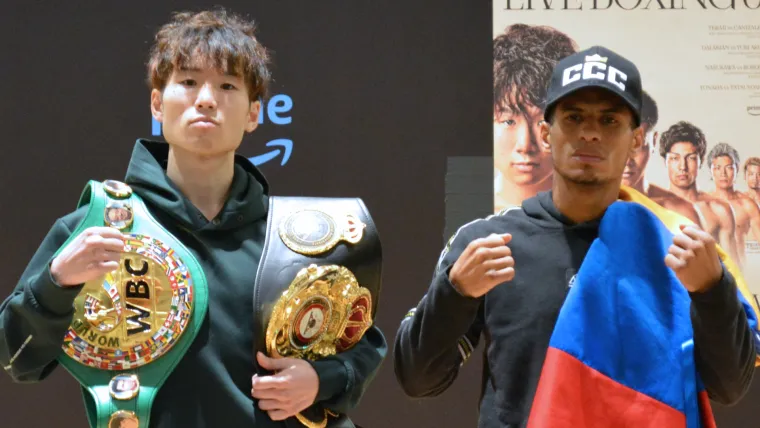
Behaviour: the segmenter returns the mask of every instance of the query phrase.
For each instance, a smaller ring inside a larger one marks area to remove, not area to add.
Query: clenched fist
[[[97,278],[102,275],[115,270],[119,267],[120,258],[124,248],[124,237],[120,231],[110,227],[92,227],[85,230],[65,247],[52,262],[50,268],[51,274],[56,283],[62,286],[76,286]]]
[[[514,263],[510,249],[507,245],[512,239],[511,234],[491,234],[490,236],[471,241],[449,271],[449,279],[461,294],[474,298],[481,297],[497,285],[513,279],[515,274]]]
[[[705,291],[718,283],[722,276],[722,269],[714,238],[708,233],[693,225],[685,226],[681,225],[682,234],[674,236],[673,243],[669,248],[668,253],[665,258],[665,264],[674,271],[680,281],[689,292],[696,292]]]

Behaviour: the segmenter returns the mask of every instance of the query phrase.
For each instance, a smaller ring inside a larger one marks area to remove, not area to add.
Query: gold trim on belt
[[[372,324],[372,298],[369,290],[359,285],[353,273],[345,267],[334,265],[318,266],[313,264],[300,270],[288,288],[276,302],[267,328],[266,337],[267,353],[274,358],[287,357],[305,359],[314,361],[349,349],[357,343]],[[299,421],[309,428],[326,428],[328,413],[325,409],[325,419],[321,422],[312,422],[300,414],[296,415]]]

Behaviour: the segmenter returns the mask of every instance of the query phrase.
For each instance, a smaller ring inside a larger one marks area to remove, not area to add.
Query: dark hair
[[[664,159],[673,145],[679,142],[688,142],[693,144],[696,148],[701,163],[703,164],[707,145],[704,133],[696,126],[686,121],[679,121],[662,134],[660,141],[660,154]]]
[[[731,158],[733,163],[738,168],[740,164],[740,160],[738,151],[730,145],[726,143],[717,143],[710,151],[707,157],[707,164],[712,166],[712,161],[717,158],[725,156]]]
[[[549,82],[555,65],[563,58],[577,52],[577,44],[565,34],[549,26],[531,26],[524,24],[515,24],[506,28],[505,32],[496,37],[493,42],[494,111],[500,111],[511,109],[524,110],[527,104],[543,108]]]
[[[748,167],[748,166],[752,165],[760,167],[760,157],[751,157],[746,160],[744,164],[743,171],[746,174]]]
[[[155,43],[152,47],[148,64],[148,82],[152,89],[163,90],[172,73],[176,69],[192,65],[216,68],[226,73],[238,75],[246,81],[250,101],[266,96],[271,77],[268,67],[269,59],[268,52],[255,37],[255,24],[220,8],[212,11],[204,11],[196,13],[182,12],[173,14],[170,22],[162,26],[155,36]]]
[[[642,91],[642,99],[641,120],[641,124],[644,124],[648,126],[649,130],[651,130],[657,125],[659,118],[659,113],[658,106],[656,102],[647,91]]]

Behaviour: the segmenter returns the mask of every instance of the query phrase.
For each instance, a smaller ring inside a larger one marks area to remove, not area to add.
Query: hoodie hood
[[[267,216],[269,186],[262,173],[244,157],[239,155],[235,155],[235,170],[228,198],[219,214],[212,221],[208,221],[198,209],[185,196],[166,174],[169,151],[169,144],[143,139],[138,139],[134,147],[125,178],[125,182],[154,210],[158,210],[173,219],[183,227],[194,231],[202,229],[225,230],[236,229]]]
[[[552,228],[588,229],[595,232],[598,228],[601,221],[601,216],[597,219],[581,223],[575,223],[559,211],[553,201],[551,191],[539,192],[536,197],[527,199],[523,203],[523,209],[528,216],[538,221],[542,226]]]

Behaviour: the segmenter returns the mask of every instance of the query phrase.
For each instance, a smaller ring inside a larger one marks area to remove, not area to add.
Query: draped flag
[[[664,260],[675,233],[680,233],[679,225],[691,223],[679,215],[666,210],[633,189],[623,187],[619,200],[610,206],[602,219],[598,237],[589,250],[559,315],[546,357],[529,421],[528,428],[597,427],[658,427],[709,428],[715,425],[708,397],[695,366],[693,335],[690,314],[690,296],[672,270],[665,265]],[[718,251],[725,267],[736,279],[738,297],[744,308],[755,337],[755,348],[760,342],[758,331],[758,309],[735,263],[719,246]]]

